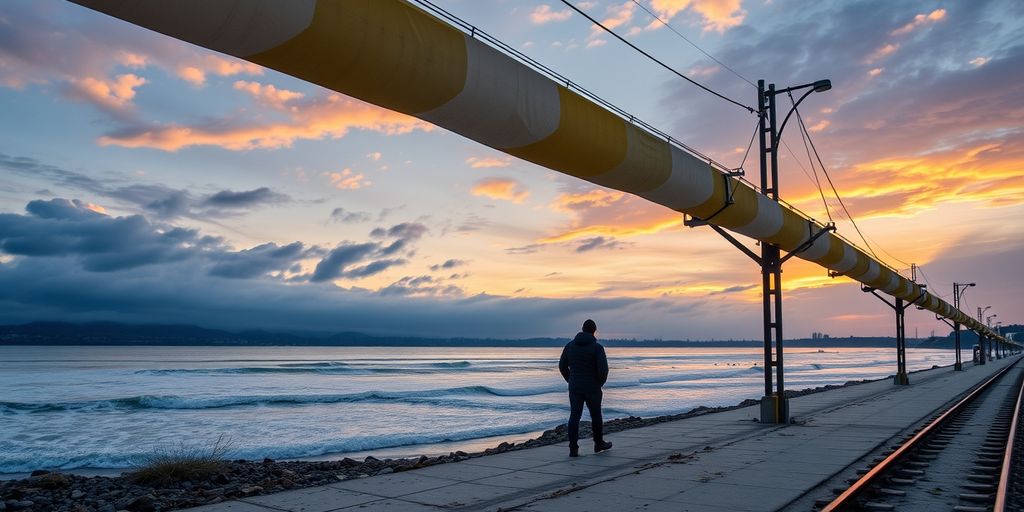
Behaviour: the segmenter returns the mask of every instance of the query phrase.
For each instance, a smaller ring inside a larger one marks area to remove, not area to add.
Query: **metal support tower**
[[[761,422],[766,423],[788,423],[789,414],[784,382],[782,294],[781,283],[781,251],[777,245],[761,242],[762,299],[763,317],[764,382],[765,393],[761,400]],[[760,192],[775,201],[779,200],[778,173],[778,135],[776,123],[776,103],[775,84],[770,84],[766,92],[764,80],[759,80],[758,85],[760,171]],[[773,367],[776,372],[773,386]]]
[[[923,289],[921,295],[913,301],[906,303],[903,299],[896,297],[894,303],[889,301],[885,298],[877,293],[875,288],[862,285],[861,289],[866,293],[871,293],[887,305],[894,310],[896,319],[896,340],[897,362],[897,371],[894,377],[894,385],[909,385],[909,381],[906,366],[905,312],[907,308],[915,304],[920,300],[925,297],[926,293]]]
[[[799,247],[784,256],[779,246],[765,242],[760,242],[760,256],[722,228],[710,223],[713,218],[734,203],[727,185],[725,203],[716,213],[705,219],[684,216],[684,225],[691,227],[707,225],[726,239],[760,266],[762,275],[762,304],[764,352],[764,385],[765,393],[761,400],[760,422],[764,423],[789,424],[788,401],[785,396],[782,301],[782,265],[792,257],[810,248],[819,237],[836,228],[832,222],[822,228]],[[825,80],[776,90],[775,84],[766,85],[764,80],[758,80],[758,86],[760,177],[760,193],[774,201],[779,202],[778,173],[778,144],[789,117],[810,93],[830,90],[832,82]],[[776,95],[803,89],[808,89],[788,112],[781,125],[777,127],[776,106]],[[728,175],[735,177],[744,175],[743,169],[738,169]]]
[[[953,291],[954,307],[958,312],[961,307],[961,297],[963,293],[968,287],[975,286],[975,283],[961,283],[953,282]],[[960,363],[960,330],[961,324],[958,322],[954,322],[954,328],[957,358],[957,363],[956,370],[962,370],[962,366]],[[979,359],[979,364],[985,364],[985,359],[983,341],[979,334]]]

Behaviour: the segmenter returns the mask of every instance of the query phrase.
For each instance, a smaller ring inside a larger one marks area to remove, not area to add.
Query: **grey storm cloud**
[[[267,243],[248,249],[232,252],[225,252],[211,257],[216,262],[209,270],[209,275],[239,279],[248,279],[258,277],[274,271],[288,269],[298,261],[321,252],[316,248],[307,248],[300,241],[282,246],[272,243]]]
[[[388,228],[378,227],[371,231],[370,236],[382,241],[359,243],[347,242],[340,244],[328,253],[316,267],[310,279],[313,282],[323,282],[341,278],[362,278],[374,275],[393,267],[406,264],[408,259],[391,257],[405,251],[410,255],[412,245],[428,232],[428,228],[420,223],[401,223]],[[380,258],[373,261],[365,262],[371,258]],[[385,243],[390,238],[390,242]]]
[[[72,322],[113,321],[133,323],[187,323],[224,328],[355,330],[372,333],[435,336],[522,337],[571,334],[582,319],[595,316],[606,325],[654,321],[650,314],[664,315],[677,321],[689,314],[693,307],[629,298],[595,299],[510,298],[481,294],[466,297],[463,289],[432,276],[406,276],[378,290],[309,284],[330,275],[353,280],[405,264],[404,259],[380,257],[384,241],[344,242],[329,251],[297,242],[284,245],[270,243],[233,251],[222,239],[203,235],[199,231],[153,222],[141,215],[115,217],[92,211],[85,202],[58,198],[29,202],[24,214],[0,214],[0,252],[10,257],[0,259],[0,324],[59,319]],[[303,278],[274,276],[274,272],[288,270],[295,274],[299,260],[320,258],[316,272]],[[410,237],[422,236],[426,229],[407,226],[383,231]]]
[[[125,203],[151,216],[166,220],[182,217],[203,219],[234,216],[250,210],[272,206],[292,203],[293,199],[286,194],[273,191],[267,187],[239,191],[223,190],[208,194],[196,194],[188,190],[177,189],[158,184],[140,184],[124,178],[96,178],[83,173],[72,171],[44,163],[32,158],[0,154],[0,169],[11,171],[31,179],[41,179],[53,184]]]
[[[231,250],[221,238],[201,235],[197,230],[154,223],[141,215],[115,217],[93,211],[88,204],[78,200],[57,198],[49,200],[33,200],[26,205],[26,214],[0,214],[0,253],[29,258],[69,258],[79,261],[83,270],[91,272],[112,272],[189,259],[197,260],[210,276],[235,279],[252,279],[287,271],[297,275],[301,270],[300,261],[320,259],[311,275],[290,276],[289,280],[320,282],[341,278],[356,280],[378,274],[390,268],[407,264],[407,259],[393,257],[395,243],[401,242],[406,249],[414,242],[414,238],[399,239],[388,245],[375,241],[361,243],[346,241],[329,251],[317,246],[307,246],[300,242],[283,245],[268,242],[248,249]],[[413,237],[419,237],[420,231],[402,228],[393,232]]]
[[[444,269],[450,269],[466,265],[466,261],[458,259],[449,259],[440,264],[431,265],[429,268],[433,271],[436,271]]]
[[[26,205],[28,215],[0,214],[0,250],[11,255],[38,257],[77,257],[85,270],[96,272],[108,272],[189,258],[197,251],[220,244],[219,238],[200,236],[197,231],[181,228],[157,229],[146,219],[139,215],[124,217],[111,217],[91,211],[81,202],[58,198],[47,201],[35,200]]]
[[[290,201],[290,197],[284,194],[275,192],[266,187],[262,187],[247,191],[236,191],[224,190],[210,195],[204,198],[200,201],[201,205],[217,208],[235,209],[240,208],[248,208],[268,204],[284,203]]]
[[[370,221],[372,217],[369,213],[363,212],[345,210],[344,208],[339,207],[333,209],[328,220],[335,222],[342,223],[353,223],[366,222]]]

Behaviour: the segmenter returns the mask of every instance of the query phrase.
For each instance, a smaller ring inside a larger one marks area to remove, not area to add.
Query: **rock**
[[[98,508],[98,512],[117,512],[117,511],[116,507],[112,504],[106,504],[102,505]]]
[[[274,463],[275,461],[272,459],[268,458],[264,458],[263,463],[265,465],[269,465]]]
[[[70,494],[71,499],[76,499],[76,500],[81,498],[86,495],[85,494],[82,490],[78,489],[76,489]]]
[[[385,467],[376,473],[376,475],[380,475],[389,474],[394,472],[393,468],[389,467]]]
[[[249,495],[258,493],[264,490],[259,486],[247,486],[239,489],[242,494]]]
[[[155,497],[151,495],[144,495],[133,500],[126,508],[132,512],[155,512]]]
[[[368,456],[364,459],[364,463],[369,464],[375,464],[380,463],[380,460],[372,456]]]
[[[35,477],[37,485],[38,485],[44,489],[50,490],[62,488],[68,486],[70,483],[69,479],[64,475],[57,473],[51,473],[47,472],[39,476]]]
[[[222,485],[226,484],[231,481],[229,476],[223,473],[218,473],[212,478],[213,482]]]
[[[7,508],[12,511],[26,510],[32,508],[35,504],[35,502],[28,500],[10,500],[6,502]]]
[[[35,477],[50,474],[51,472],[52,471],[38,469],[31,472],[30,477]]]

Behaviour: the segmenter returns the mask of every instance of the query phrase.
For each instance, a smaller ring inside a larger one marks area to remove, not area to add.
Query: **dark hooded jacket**
[[[568,384],[569,391],[586,393],[599,391],[607,380],[609,370],[605,350],[597,341],[594,335],[586,332],[579,332],[575,338],[564,347],[559,363],[559,371]]]

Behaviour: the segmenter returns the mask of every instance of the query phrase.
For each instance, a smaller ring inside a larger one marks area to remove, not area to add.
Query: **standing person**
[[[594,334],[597,330],[596,323],[588,318],[582,326],[582,332],[578,333],[575,338],[564,347],[559,363],[559,371],[568,384],[570,407],[570,416],[568,424],[568,432],[570,448],[570,457],[577,457],[579,453],[579,425],[584,405],[588,408],[591,417],[595,453],[610,449],[613,443],[603,441],[603,429],[601,411],[602,387],[607,380],[609,370],[604,348],[598,343]]]

